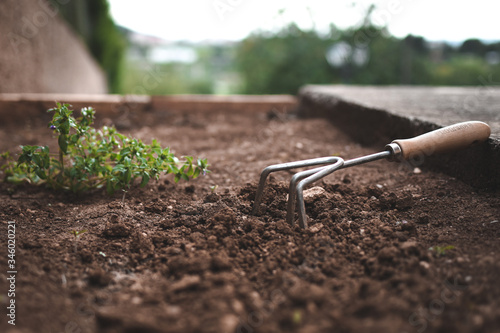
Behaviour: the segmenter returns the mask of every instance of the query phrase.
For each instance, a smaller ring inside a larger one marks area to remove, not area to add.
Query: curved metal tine
[[[327,166],[317,168],[303,171],[295,174],[292,178],[290,182],[289,189],[289,193],[287,207],[287,211],[286,220],[292,227],[295,223],[294,216],[296,205],[296,198],[295,198],[297,183],[301,180],[322,170],[329,167]],[[339,163],[339,161],[343,161],[343,159],[337,156],[335,163]]]
[[[348,160],[345,161],[341,159],[341,161],[330,166],[323,167],[321,170],[311,175],[299,182],[296,188],[296,193],[299,211],[299,225],[304,228],[307,228],[307,216],[305,210],[305,206],[303,196],[303,191],[304,187],[322,178],[323,178],[337,170],[354,166],[386,158],[393,154],[389,151],[384,151],[372,154]]]
[[[260,204],[262,200],[266,180],[270,173],[285,170],[302,167],[315,166],[315,165],[328,164],[335,163],[338,157],[320,157],[322,158],[317,158],[285,163],[277,164],[266,167],[261,173],[259,183],[254,202],[253,210],[252,211],[252,215],[257,215],[259,211]]]
[[[299,225],[303,228],[307,228],[307,216],[305,211],[305,207],[303,195],[303,191],[304,187],[332,173],[337,170],[342,168],[344,165],[344,161],[345,160],[341,159],[332,165],[324,167],[319,171],[306,178],[299,182],[296,188],[296,193],[299,212]]]

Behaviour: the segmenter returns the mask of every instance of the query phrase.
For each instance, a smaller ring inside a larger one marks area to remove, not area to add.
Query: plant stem
[[[64,159],[63,152],[59,147],[59,160],[61,167],[61,173],[64,174]]]

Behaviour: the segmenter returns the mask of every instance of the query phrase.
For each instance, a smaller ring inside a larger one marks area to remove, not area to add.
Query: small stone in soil
[[[304,191],[303,192],[304,203],[311,203],[317,199],[320,198],[326,197],[326,191],[324,188],[320,187],[313,187],[309,189]]]
[[[324,225],[321,223],[317,223],[307,229],[309,233],[316,233],[320,231],[322,228],[323,230]]]
[[[407,241],[399,245],[401,250],[405,251],[408,254],[418,254],[419,250],[418,251],[418,246],[417,242],[411,241]]]
[[[419,263],[420,267],[421,267],[427,270],[430,268],[430,264],[429,263],[424,261],[420,261]]]
[[[220,321],[220,332],[223,333],[230,333],[235,332],[237,327],[240,322],[238,318],[235,315],[231,314],[226,314],[228,315],[224,315]]]
[[[130,236],[131,232],[130,228],[124,224],[123,224],[117,223],[119,224],[108,224],[102,234],[105,238],[124,238]]]
[[[197,287],[201,282],[201,279],[199,275],[186,275],[180,280],[174,283],[170,286],[170,289],[174,292],[190,289]]]

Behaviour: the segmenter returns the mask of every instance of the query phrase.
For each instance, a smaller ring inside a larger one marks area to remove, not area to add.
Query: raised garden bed
[[[144,188],[129,191],[123,201],[120,193],[112,197],[100,192],[81,196],[54,192],[44,189],[0,183],[1,242],[4,253],[1,257],[0,286],[2,307],[7,307],[7,230],[9,221],[16,221],[16,327],[9,325],[5,314],[0,323],[1,332],[401,332],[495,332],[500,326],[500,300],[499,273],[500,199],[497,193],[479,191],[447,175],[405,168],[395,163],[380,161],[336,172],[317,184],[326,191],[307,200],[310,228],[305,230],[284,223],[288,180],[292,174],[286,172],[274,174],[267,189],[261,217],[250,214],[260,170],[273,163],[338,154],[350,158],[376,152],[355,143],[324,119],[298,119],[281,112],[153,112],[129,120],[126,115],[115,119],[101,119],[100,124],[114,122],[123,132],[149,141],[154,137],[177,153],[208,158],[212,173],[188,183],[175,184],[170,175]],[[23,125],[4,127],[0,129],[0,150],[14,150],[20,144],[42,144],[52,139],[45,120],[33,119]],[[87,229],[76,242],[70,231]]]

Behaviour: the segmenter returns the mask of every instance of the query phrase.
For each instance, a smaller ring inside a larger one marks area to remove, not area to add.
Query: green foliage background
[[[296,94],[301,86],[308,84],[352,84],[375,85],[438,85],[457,86],[500,85],[500,59],[496,62],[487,60],[488,56],[500,56],[500,42],[488,44],[472,39],[455,46],[444,43],[432,43],[421,37],[409,35],[402,39],[389,35],[385,29],[369,24],[340,31],[333,24],[328,33],[322,33],[312,30],[302,30],[293,23],[277,32],[259,31],[239,42],[215,45],[191,46],[197,51],[198,59],[192,64],[179,63],[149,64],[149,70],[144,70],[144,64],[128,64],[126,77],[124,81],[124,93],[137,93],[137,87],[144,87],[144,82],[154,67],[153,74],[158,78],[157,84],[142,92],[148,94],[195,94],[222,93],[218,87],[224,79],[226,87],[223,93],[262,94]],[[352,52],[345,55],[344,63],[336,66],[327,62],[327,54],[331,48],[340,43],[350,46]],[[366,63],[355,62],[355,49],[362,49],[367,55]],[[200,71],[202,75],[192,75]]]
[[[500,52],[500,43],[485,44],[478,40],[468,40],[458,47],[442,44],[429,43],[420,37],[410,35],[402,40],[389,35],[384,29],[370,25],[339,31],[333,25],[329,34],[323,35],[315,31],[303,31],[293,24],[275,34],[263,32],[255,33],[238,44],[236,62],[243,79],[244,85],[242,92],[250,94],[275,93],[288,93],[295,94],[303,84],[333,84],[337,83],[350,84],[383,85],[445,85],[452,86],[465,85],[500,84],[500,64],[488,63],[486,57],[488,53]],[[365,64],[356,64],[353,52],[346,55],[345,63],[338,66],[329,65],[325,57],[330,47],[341,42],[350,46],[352,50],[360,48],[369,55]]]
[[[301,29],[293,23],[277,31],[256,31],[240,42],[208,44],[195,44],[177,41],[178,46],[194,49],[198,58],[192,63],[175,62],[155,63],[148,56],[153,46],[135,44],[130,37],[132,32],[116,27],[109,14],[109,6],[106,0],[72,0],[61,6],[56,0],[50,0],[56,5],[67,20],[83,38],[90,50],[107,74],[110,89],[112,93],[157,95],[170,94],[296,94],[299,88],[306,84],[424,85],[500,85],[500,42],[486,43],[476,39],[469,39],[458,45],[430,42],[420,37],[410,35],[401,39],[390,35],[384,28],[373,25],[370,18],[373,7],[368,12],[362,25],[343,30],[337,29],[333,23],[327,32]],[[351,50],[341,65],[332,65],[327,60],[328,51],[340,43],[350,46]],[[356,61],[356,49],[360,49],[368,56],[365,62]],[[143,54],[142,58],[126,56],[132,49]]]

